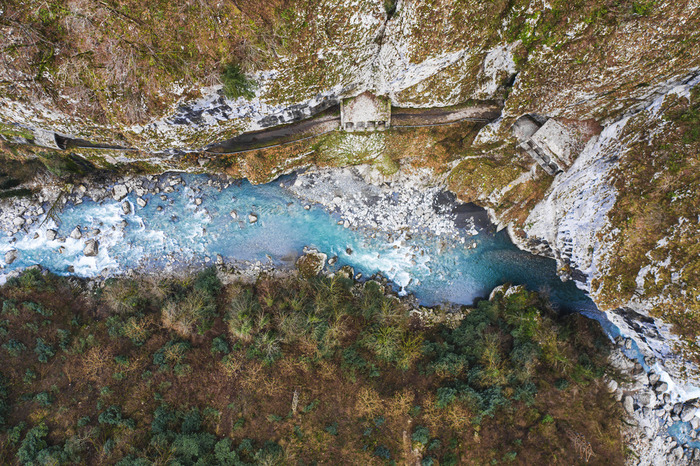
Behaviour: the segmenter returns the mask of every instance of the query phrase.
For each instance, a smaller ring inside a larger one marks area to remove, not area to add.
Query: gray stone
[[[13,221],[13,225],[16,227],[22,227],[26,222],[26,221],[23,217],[19,216],[17,217],[15,217]]]
[[[696,430],[699,428],[700,428],[700,418],[696,417],[690,420],[690,424],[692,428]]]
[[[146,200],[141,197],[138,197],[136,201],[137,205],[142,208],[146,207],[147,203],[147,200]]]
[[[164,193],[173,193],[175,189],[169,186],[167,188],[166,186],[163,190]]]
[[[656,405],[656,397],[654,393],[650,390],[646,390],[638,393],[638,400],[640,405],[648,407]]]
[[[693,451],[693,459],[696,460],[700,460],[700,450],[699,448],[695,448]]]
[[[630,338],[626,338],[624,341],[624,348],[627,349],[631,349],[632,347],[632,341]]]
[[[194,204],[197,206],[200,206],[202,204],[202,200],[201,198],[197,198],[194,200]]]
[[[679,446],[673,450],[672,453],[674,457],[678,460],[682,458],[684,453],[682,446]]]
[[[128,201],[124,201],[121,206],[124,214],[127,215],[131,213],[131,205]]]
[[[681,403],[675,403],[673,406],[672,410],[673,414],[678,415],[682,412],[684,405]]]
[[[328,265],[332,266],[336,264],[338,259],[338,257],[336,256],[334,256],[328,260]]]
[[[631,415],[634,411],[634,402],[631,396],[627,395],[623,397],[623,406],[626,412]]]
[[[82,235],[81,231],[79,226],[76,226],[72,231],[69,236],[74,239],[81,239]]]
[[[216,256],[216,264],[218,265],[222,265],[224,264],[224,260],[222,255],[218,254]]]
[[[99,249],[99,245],[98,241],[94,239],[89,239],[85,244],[85,246],[83,250],[84,255],[89,257],[96,256],[98,255]]]
[[[230,213],[230,215],[233,219],[237,219],[238,218],[238,214],[236,210],[232,210]]]
[[[658,393],[663,393],[667,391],[668,389],[668,385],[666,382],[662,382],[662,383],[657,384],[654,390]]]
[[[113,188],[113,197],[116,201],[120,201],[126,197],[128,193],[128,188],[124,185],[118,184],[120,185],[115,185]]]
[[[252,213],[251,212],[248,216],[249,222],[252,224],[257,222],[258,221],[258,217],[256,214]]]
[[[659,374],[654,373],[650,373],[649,376],[649,383],[653,385],[655,385],[660,379],[660,378]]]
[[[614,393],[617,389],[618,387],[618,383],[616,380],[612,379],[607,382],[607,386],[608,390],[610,393]]]
[[[684,422],[688,422],[696,416],[696,412],[697,412],[696,408],[690,406],[686,406],[683,410],[682,414],[681,415],[681,421]]]
[[[50,241],[56,239],[57,235],[57,231],[53,229],[48,229],[46,232],[46,239]]]
[[[18,257],[18,251],[13,249],[6,252],[4,258],[6,264],[9,265],[13,263]]]

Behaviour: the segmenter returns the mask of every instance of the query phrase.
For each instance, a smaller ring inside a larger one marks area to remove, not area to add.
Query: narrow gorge
[[[235,2],[31,1],[0,3],[0,319],[1,361],[13,370],[0,371],[0,452],[12,464],[300,464],[312,463],[387,464],[700,464],[700,245],[700,176],[700,3],[696,0],[460,1],[379,0]],[[214,387],[209,402],[194,386],[205,382]],[[202,414],[197,428],[185,427],[192,410]],[[350,386],[354,409],[337,399]],[[142,412],[125,400],[149,398]],[[83,355],[87,358],[82,376],[72,368]],[[34,346],[38,362],[19,362]]]

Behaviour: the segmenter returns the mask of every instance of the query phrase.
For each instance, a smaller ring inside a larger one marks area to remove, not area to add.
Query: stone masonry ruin
[[[388,128],[391,122],[391,102],[387,97],[376,96],[368,91],[353,98],[343,99],[341,106],[341,129],[350,132],[377,131],[382,131]]]
[[[583,146],[583,136],[576,130],[553,118],[539,117],[528,115],[523,115],[513,124],[512,131],[518,141],[518,146],[524,150],[550,175],[554,175],[567,169],[581,150]]]

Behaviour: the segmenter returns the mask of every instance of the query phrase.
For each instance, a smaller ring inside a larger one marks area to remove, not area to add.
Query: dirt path
[[[243,134],[231,139],[211,145],[206,148],[207,152],[219,154],[228,154],[275,147],[319,136],[340,128],[340,118],[337,106],[329,109],[314,117],[299,122]],[[396,108],[392,109],[391,126],[401,128],[440,126],[466,121],[489,122],[499,117],[502,108],[494,104],[482,104],[480,105],[468,105],[442,108],[412,109]]]

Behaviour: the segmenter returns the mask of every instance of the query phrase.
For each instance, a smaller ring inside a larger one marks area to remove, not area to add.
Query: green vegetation
[[[243,97],[247,99],[252,99],[255,95],[254,91],[255,85],[254,81],[246,77],[244,73],[241,70],[239,65],[230,63],[225,66],[222,72],[221,77],[223,85],[223,92],[226,97],[233,98]]]
[[[1,287],[3,347],[18,347],[22,358],[0,350],[0,456],[25,464],[261,464],[328,463],[367,464],[421,462],[425,464],[487,463],[518,460],[530,465],[556,461],[572,464],[580,462],[568,432],[576,432],[588,439],[600,463],[621,464],[620,417],[599,376],[605,371],[606,339],[596,324],[580,316],[558,317],[538,295],[515,287],[469,310],[451,326],[425,326],[401,300],[390,295],[377,281],[355,284],[352,280],[323,278],[259,279],[257,283],[222,286],[212,269],[186,279],[148,280],[111,280],[96,294],[53,275],[31,270]],[[181,319],[166,311],[173,303],[188,310]],[[29,347],[37,347],[37,358],[28,357]],[[41,337],[31,329],[41,325]]]

